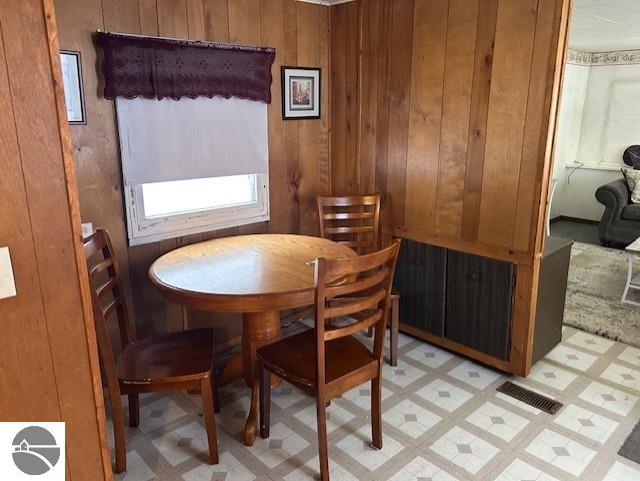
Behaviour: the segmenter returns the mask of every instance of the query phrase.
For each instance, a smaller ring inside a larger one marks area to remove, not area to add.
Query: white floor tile
[[[529,424],[528,420],[490,402],[486,402],[466,418],[466,421],[506,441],[510,441]]]
[[[631,467],[624,464],[620,462],[615,462],[614,464],[608,472],[603,481],[640,481],[640,470]]]
[[[416,392],[417,395],[438,407],[449,412],[453,412],[463,405],[474,396],[472,394],[445,381],[441,379],[436,379]]]
[[[554,419],[555,423],[600,443],[604,443],[618,427],[619,423],[603,416],[601,416],[574,404],[570,404],[563,409]]]
[[[450,461],[472,474],[476,474],[481,469],[499,452],[498,448],[470,433],[458,427],[454,427],[442,437],[432,444],[430,449]]]
[[[396,405],[386,411],[383,415],[383,420],[413,438],[417,438],[421,436],[442,420],[441,418],[433,413],[421,407],[409,400],[405,399]]]
[[[471,361],[465,361],[447,373],[448,375],[479,389],[485,389],[491,384],[498,380],[503,376],[497,372],[481,366]]]
[[[588,370],[593,364],[597,360],[596,356],[575,349],[563,344],[559,344],[545,356],[546,358],[557,362],[565,366],[582,371]]]
[[[556,467],[565,471],[574,476],[579,477],[596,454],[596,452],[579,443],[548,429],[544,429],[526,449],[527,452],[539,458]]]
[[[519,459],[515,459],[494,481],[558,481],[557,479]]]
[[[388,481],[422,481],[426,480],[437,481],[456,481],[458,480],[442,469],[419,456],[405,466]]]
[[[565,342],[568,344],[574,345],[600,354],[606,353],[611,347],[615,345],[615,342],[598,336],[581,331],[578,331]]]
[[[579,396],[579,398],[590,403],[620,415],[626,416],[636,404],[638,400],[637,397],[607,385],[593,381]]]

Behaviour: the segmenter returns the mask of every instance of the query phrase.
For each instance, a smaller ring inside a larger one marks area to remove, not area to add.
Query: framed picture
[[[314,68],[281,66],[282,88],[282,116],[284,120],[307,119],[319,119],[321,112],[321,100],[320,96],[321,88],[321,68]]]
[[[61,50],[60,55],[63,83],[68,122],[71,124],[86,124],[86,120],[82,80],[81,61],[80,52]]]

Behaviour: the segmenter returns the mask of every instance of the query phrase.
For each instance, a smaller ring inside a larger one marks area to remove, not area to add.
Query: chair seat
[[[275,374],[301,387],[313,388],[316,383],[315,357],[316,349],[316,340],[314,330],[310,329],[257,349],[257,354],[259,358],[268,369]],[[360,369],[376,365],[377,361],[369,349],[351,335],[326,342],[325,358],[326,362],[325,379],[326,384],[330,384],[335,381]]]
[[[211,372],[213,360],[213,331],[209,329],[197,329],[140,339],[126,346],[120,355],[118,361],[118,376],[121,383],[145,383],[189,381],[202,378],[206,374]]]

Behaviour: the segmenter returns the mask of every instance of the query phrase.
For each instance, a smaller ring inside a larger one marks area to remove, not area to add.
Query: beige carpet
[[[623,251],[585,244],[575,243],[572,252],[564,319],[565,324],[614,340],[640,347],[640,307],[623,305],[620,301],[627,275],[627,254]],[[640,257],[637,265],[640,269]]]

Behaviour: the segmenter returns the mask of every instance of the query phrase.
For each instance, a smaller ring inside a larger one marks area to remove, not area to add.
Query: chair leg
[[[113,386],[108,385],[109,400],[110,402],[113,420],[115,447],[115,467],[114,472],[117,474],[126,471],[126,441],[124,415],[122,403],[119,390],[111,388]]]
[[[381,407],[382,401],[381,377],[379,371],[378,377],[372,380],[371,399],[371,403],[372,439],[372,446],[378,449],[382,449],[382,411]]]
[[[398,352],[398,344],[399,322],[399,296],[391,296],[391,313],[390,336],[390,366],[397,366]]]
[[[218,464],[218,451],[215,417],[215,407],[213,397],[213,388],[214,380],[208,377],[201,380],[201,387],[202,403],[209,448],[210,464]]]
[[[271,392],[271,373],[263,367],[261,362],[257,368],[258,369],[260,386],[259,385],[260,393],[260,436],[264,439],[268,438],[270,434],[270,414]]]
[[[136,394],[128,394],[129,412],[129,427],[139,427],[139,396],[136,392]]]
[[[214,412],[216,413],[220,413],[220,409],[219,388],[220,388],[219,384],[219,376],[214,375],[213,390]]]
[[[373,332],[373,327],[369,327],[367,330],[366,336],[370,338],[374,337],[373,336],[374,330]]]
[[[317,422],[318,440],[319,458],[321,481],[329,481],[328,449],[326,418],[326,400],[324,399],[324,395],[320,395],[316,398],[317,410]]]

